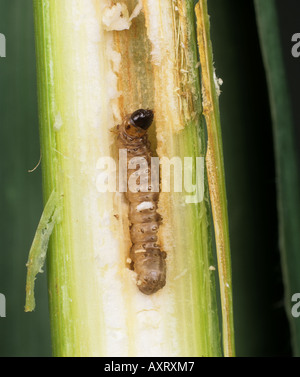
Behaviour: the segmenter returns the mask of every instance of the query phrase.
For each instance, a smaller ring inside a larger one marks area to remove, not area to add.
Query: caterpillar
[[[165,286],[166,282],[166,254],[157,243],[158,239],[157,234],[161,221],[161,217],[157,211],[157,205],[159,197],[159,192],[155,192],[149,184],[150,180],[151,157],[150,144],[148,140],[147,131],[154,119],[154,114],[152,110],[139,109],[131,114],[126,116],[121,124],[117,126],[118,132],[118,148],[127,150],[127,188],[126,197],[129,204],[129,208],[130,236],[132,244],[130,251],[131,268],[137,273],[137,285],[140,291],[147,295],[153,294]],[[135,169],[129,169],[130,161],[136,157],[142,157],[147,164],[143,180],[139,176],[140,184],[138,190],[131,191],[128,183],[131,175],[136,173],[140,169],[142,164],[136,164]]]

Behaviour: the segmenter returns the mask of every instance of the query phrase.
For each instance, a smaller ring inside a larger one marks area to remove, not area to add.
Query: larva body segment
[[[134,270],[137,274],[137,285],[141,292],[148,295],[155,293],[165,285],[166,281],[166,253],[161,250],[157,242],[157,234],[161,218],[157,211],[157,205],[159,196],[159,192],[153,192],[150,184],[151,180],[151,156],[150,145],[147,135],[147,129],[151,126],[153,119],[153,111],[140,109],[125,118],[121,125],[118,126],[118,148],[127,150],[127,191],[126,196],[129,203],[129,209],[130,233],[132,245],[130,252],[130,258],[132,261]],[[142,163],[137,163],[134,169],[130,169],[130,162],[137,157],[142,158]],[[138,189],[132,191],[129,183],[133,176],[134,181],[139,181]],[[143,175],[137,172],[142,169]],[[143,169],[145,162],[145,171]]]

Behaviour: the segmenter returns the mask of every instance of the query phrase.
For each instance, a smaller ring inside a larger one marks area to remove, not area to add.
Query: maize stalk
[[[105,0],[34,0],[40,124],[44,197],[46,203],[52,192],[56,192],[59,211],[52,233],[47,260],[50,312],[53,352],[56,356],[220,356],[221,352],[215,278],[216,270],[212,247],[210,206],[206,171],[203,164],[206,151],[205,126],[202,116],[202,106],[195,24],[194,2],[179,0],[152,0],[117,2]],[[192,169],[184,170],[184,177],[194,178],[193,194],[189,189],[177,190],[178,177],[172,169],[168,178],[175,183],[169,192],[161,191],[157,208],[163,219],[159,231],[160,243],[167,254],[167,285],[152,296],[143,295],[136,287],[134,272],[128,268],[127,260],[131,243],[129,233],[128,206],[122,193],[101,190],[98,183],[105,181],[114,182],[114,169],[106,176],[101,159],[111,158],[118,162],[115,127],[124,117],[139,108],[149,108],[155,111],[155,122],[149,136],[153,153],[161,160],[184,163],[185,156],[193,160]],[[197,168],[196,157],[202,161]]]

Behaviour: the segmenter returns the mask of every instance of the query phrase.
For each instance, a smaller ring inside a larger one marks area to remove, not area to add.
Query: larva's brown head
[[[146,133],[148,129],[151,125],[153,121],[154,116],[154,112],[151,110],[139,109],[128,116],[125,122],[125,130],[128,135],[135,137],[141,137],[146,134]]]
[[[147,130],[151,125],[153,121],[154,115],[153,111],[152,110],[148,110],[140,109],[136,111],[130,116],[130,120],[131,122],[135,127],[140,128],[144,130]]]

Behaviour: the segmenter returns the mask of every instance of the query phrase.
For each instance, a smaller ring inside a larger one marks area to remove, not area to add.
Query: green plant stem
[[[234,345],[234,333],[233,314],[231,264],[229,234],[226,191],[221,127],[218,95],[218,83],[216,83],[215,70],[214,72],[212,47],[210,39],[210,26],[206,0],[200,0],[196,7],[196,11],[198,31],[198,40],[202,77],[203,112],[206,120],[208,137],[208,142],[206,159],[206,163],[213,216],[217,251],[220,286],[222,312],[223,334],[223,350],[225,356],[234,356],[235,352]]]
[[[114,8],[109,1],[102,3],[91,0],[34,0],[35,15],[41,146],[45,203],[54,189],[63,200],[60,222],[54,227],[47,259],[50,313],[54,356],[220,356],[220,342],[214,271],[209,268],[213,265],[207,183],[197,182],[200,191],[205,186],[204,200],[195,204],[185,202],[186,193],[161,193],[158,205],[164,220],[159,230],[159,237],[168,256],[168,278],[166,287],[154,295],[148,296],[141,294],[136,286],[135,276],[126,263],[131,245],[129,237],[128,210],[120,193],[98,191],[97,181],[103,172],[98,163],[101,157],[117,159],[115,127],[123,116],[141,107],[155,106],[155,117],[157,152],[159,157],[202,157],[205,149],[204,128],[201,124],[199,78],[197,69],[193,1],[165,2],[143,0],[144,10],[132,23],[129,30],[106,30],[103,20]],[[127,1],[129,12],[133,11],[136,1]],[[157,53],[155,62],[152,53],[155,48]]]

